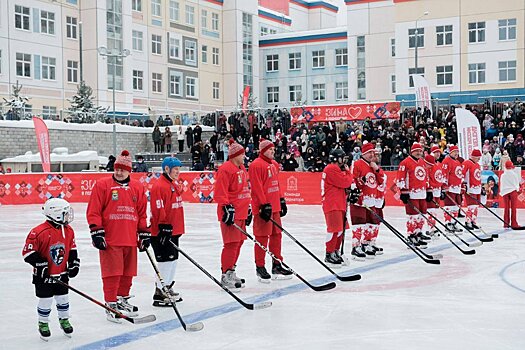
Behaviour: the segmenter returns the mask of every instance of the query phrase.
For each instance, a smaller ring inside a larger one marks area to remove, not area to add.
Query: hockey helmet
[[[172,168],[177,167],[181,167],[182,165],[181,161],[178,158],[174,157],[166,157],[162,162],[161,166],[163,171],[164,171],[166,166],[168,166],[170,171],[171,171]]]
[[[45,203],[42,208],[43,213],[48,219],[54,223],[61,225],[66,225],[72,222],[74,218],[73,210],[69,203],[65,200],[60,198],[49,198]]]

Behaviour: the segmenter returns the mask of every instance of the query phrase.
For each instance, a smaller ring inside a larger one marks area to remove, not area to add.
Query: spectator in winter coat
[[[193,131],[191,127],[192,126],[188,126],[185,133],[186,137],[186,142],[188,150],[189,148],[190,150],[192,146],[193,148],[194,140],[193,135]]]
[[[505,170],[505,165],[507,161],[511,160],[511,159],[509,155],[507,150],[504,150],[499,163],[499,169],[497,170]]]
[[[133,168],[133,172],[149,172],[147,164],[144,162],[144,158],[142,155],[138,155],[140,156],[137,156],[137,164],[136,162]]]
[[[164,137],[164,143],[166,147],[166,152],[169,153],[171,152],[172,140],[172,135],[171,131],[169,127],[167,127],[165,128]]]
[[[198,122],[193,130],[194,142],[195,143],[197,143],[201,141],[202,139],[201,137],[202,133],[202,129]]]
[[[493,169],[498,170],[499,170],[500,165],[502,156],[500,148],[498,148],[500,147],[496,148],[493,157]]]
[[[283,171],[294,171],[298,168],[298,164],[291,154],[286,154],[284,159],[283,159],[281,163],[282,165]]]
[[[161,151],[161,132],[159,126],[157,126],[159,125],[155,126],[153,131],[152,134],[152,138],[154,145],[154,153],[160,153]]]
[[[493,169],[492,164],[492,157],[489,151],[489,149],[485,149],[485,146],[483,149],[483,154],[481,159],[482,165],[482,170],[491,170]]]
[[[182,127],[179,125],[177,132],[177,136],[179,151],[179,153],[183,152],[184,146],[184,141],[185,135],[184,135]]]
[[[106,171],[111,172],[115,171],[114,170],[114,163],[116,159],[113,155],[110,155],[108,158],[108,163],[106,165]]]

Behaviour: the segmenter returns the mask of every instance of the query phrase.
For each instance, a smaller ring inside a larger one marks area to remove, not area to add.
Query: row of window
[[[38,56],[39,66],[36,57],[34,64],[38,66],[42,79],[47,80],[56,80],[56,58],[54,57]],[[16,75],[20,77],[26,77],[30,78],[34,75],[32,74],[33,58],[31,54],[21,53],[17,52],[15,56],[16,58],[15,62],[16,68]],[[79,83],[79,61],[67,60],[67,82],[74,83]],[[0,52],[0,69],[1,67],[1,50]]]
[[[293,52],[288,54],[288,70],[298,70],[302,69],[302,52]],[[335,49],[335,67],[343,67],[348,65],[348,52],[347,48],[341,48],[339,49]],[[321,68],[325,68],[325,50],[317,50],[312,52],[312,68],[320,69]],[[279,54],[270,54],[266,56],[266,72],[275,72],[279,71]]]
[[[39,17],[37,28],[33,28],[33,30],[44,34],[55,35],[55,13],[47,11],[41,10],[35,14]],[[15,5],[15,28],[28,31],[31,31],[31,20],[30,9],[31,8],[19,5]],[[77,30],[78,22],[76,17],[66,16],[66,37],[72,39],[77,39]]]
[[[276,34],[278,30],[270,28],[261,25],[260,28],[260,35],[261,37],[267,35]]]
[[[312,85],[312,101],[319,102],[326,100],[326,83],[316,83]],[[335,93],[336,101],[348,101],[348,82],[335,82]],[[302,92],[302,85],[290,85],[288,88],[289,102],[304,102]],[[269,104],[280,103],[280,86],[272,86],[267,88],[267,103]]]

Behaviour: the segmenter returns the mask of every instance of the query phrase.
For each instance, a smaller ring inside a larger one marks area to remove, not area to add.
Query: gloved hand
[[[433,201],[433,193],[431,191],[427,191],[426,197],[426,201],[430,203],[431,202]]]
[[[48,262],[42,258],[43,259],[39,261],[34,264],[33,273],[33,282],[36,283],[45,283],[47,282],[45,281],[49,279],[48,266]]]
[[[105,238],[105,232],[103,228],[92,228],[91,233],[92,243],[94,247],[100,250],[106,250],[107,246],[107,244]]]
[[[143,231],[138,233],[138,238],[139,242],[138,243],[138,247],[140,252],[146,251],[149,247],[151,242],[151,233],[149,232]]]
[[[259,210],[259,214],[262,219],[267,222],[269,221],[272,216],[272,208],[271,204],[267,203],[262,205],[261,206]]]
[[[362,193],[360,189],[356,187],[357,188],[351,188],[349,192],[350,195],[347,197],[348,203],[349,201],[352,205],[353,204],[357,203]]]
[[[171,224],[158,224],[158,235],[159,243],[164,246],[165,246],[172,236],[173,230],[173,228]]]
[[[409,201],[410,197],[409,193],[401,193],[400,196],[401,201],[405,204],[407,204]]]
[[[287,207],[286,203],[285,198],[280,198],[280,217],[282,217],[286,216],[287,212]]]
[[[233,205],[229,204],[228,204],[224,206],[223,207],[223,215],[221,221],[227,225],[229,226],[234,224],[235,218],[235,209]]]
[[[446,198],[446,191],[444,191],[442,190],[440,195],[440,199],[443,200]]]
[[[247,218],[245,222],[246,226],[248,226],[252,223],[253,217],[253,215],[251,205],[250,205],[248,209],[248,214]]]
[[[77,276],[79,272],[80,263],[80,259],[78,257],[70,261],[68,261],[67,271],[70,278],[73,278]]]

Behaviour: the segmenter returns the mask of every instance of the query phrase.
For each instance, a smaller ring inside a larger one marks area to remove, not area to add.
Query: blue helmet
[[[178,158],[174,157],[166,157],[162,162],[161,166],[163,171],[164,171],[165,167],[168,166],[170,170],[175,167],[181,167],[182,165],[181,161]]]

